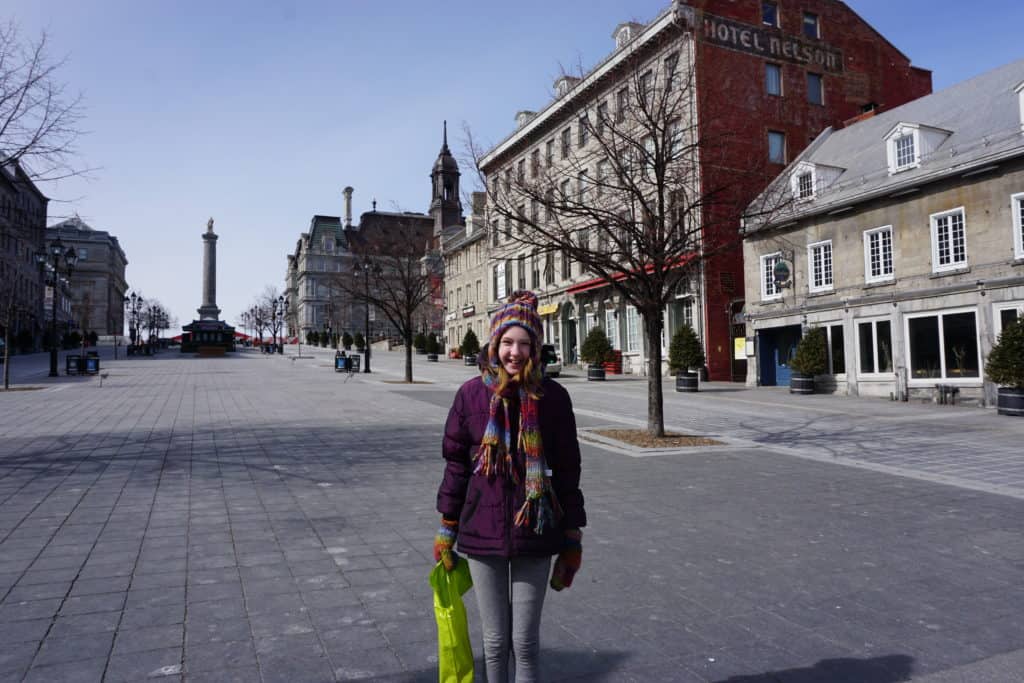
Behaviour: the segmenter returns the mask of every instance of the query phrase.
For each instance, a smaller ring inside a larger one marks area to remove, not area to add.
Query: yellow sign
[[[746,360],[746,342],[745,337],[734,337],[734,360]]]
[[[556,313],[558,309],[559,305],[558,303],[553,303],[549,304],[545,304],[538,307],[537,311],[539,315],[551,315]]]

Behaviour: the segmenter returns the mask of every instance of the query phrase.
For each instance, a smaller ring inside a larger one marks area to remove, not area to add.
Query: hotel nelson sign
[[[844,70],[842,52],[817,41],[808,41],[784,34],[777,29],[769,27],[758,27],[704,13],[701,17],[703,28],[703,39],[709,43],[742,52],[772,59],[794,63],[816,68],[829,72],[840,73]]]

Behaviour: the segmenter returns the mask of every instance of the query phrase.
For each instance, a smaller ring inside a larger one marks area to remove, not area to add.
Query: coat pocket
[[[470,538],[491,541],[504,539],[504,526],[502,518],[503,503],[500,478],[475,475],[470,478],[466,504],[460,519],[459,537]]]

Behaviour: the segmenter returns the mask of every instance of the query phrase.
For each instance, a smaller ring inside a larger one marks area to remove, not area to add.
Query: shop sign
[[[844,65],[841,51],[818,41],[808,41],[785,34],[773,27],[759,27],[705,13],[702,17],[704,40],[712,44],[761,57],[815,67],[831,73],[842,73]]]
[[[462,308],[462,317],[464,318],[473,316],[475,313],[475,305],[469,305]]]

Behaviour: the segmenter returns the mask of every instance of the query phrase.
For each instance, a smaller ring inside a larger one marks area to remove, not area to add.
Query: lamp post
[[[274,328],[276,335],[280,329],[280,343],[277,348],[278,354],[283,354],[285,317],[287,309],[287,299],[282,295],[275,300],[273,314],[275,318]]]
[[[368,259],[358,263],[354,267],[354,271],[356,275],[362,274],[364,279],[364,292],[365,318],[364,322],[365,344],[365,362],[363,365],[363,373],[371,373],[370,364],[371,349],[370,326],[369,279],[372,269],[379,274],[379,268],[375,268]]]
[[[137,351],[137,342],[141,340],[141,336],[139,328],[140,317],[144,304],[144,298],[133,291],[130,296],[125,296],[124,301],[128,317],[130,342],[132,353]]]
[[[51,272],[52,278],[50,283],[52,288],[51,311],[52,315],[51,322],[50,366],[49,377],[58,377],[57,323],[57,299],[61,273],[65,273],[69,280],[77,261],[77,254],[73,246],[66,249],[58,237],[49,247],[48,251],[36,253],[36,261],[42,270]]]

